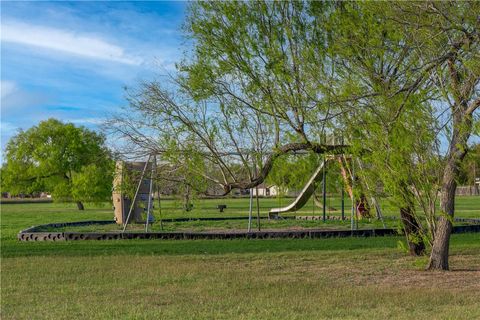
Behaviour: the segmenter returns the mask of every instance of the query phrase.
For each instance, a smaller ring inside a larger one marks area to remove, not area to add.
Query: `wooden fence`
[[[457,186],[456,193],[457,196],[467,196],[480,195],[480,190],[479,186]]]

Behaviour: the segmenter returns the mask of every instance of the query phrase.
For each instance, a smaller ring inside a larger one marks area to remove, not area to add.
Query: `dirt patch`
[[[468,255],[452,255],[450,262],[452,271],[442,272],[425,271],[423,267],[427,263],[411,257],[407,257],[399,251],[398,254],[391,254],[387,257],[382,253],[365,256],[354,254],[350,256],[346,253],[341,257],[337,255],[329,257],[324,254],[318,255],[314,254],[306,259],[298,259],[293,260],[289,257],[281,258],[282,263],[272,264],[262,270],[262,265],[257,266],[260,272],[268,273],[272,279],[288,279],[302,281],[317,281],[322,278],[334,286],[352,285],[356,287],[373,286],[380,288],[405,289],[410,288],[427,289],[480,291],[480,256]]]

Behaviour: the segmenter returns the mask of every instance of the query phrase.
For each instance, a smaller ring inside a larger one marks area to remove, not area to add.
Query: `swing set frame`
[[[125,233],[136,205],[138,198],[140,187],[144,180],[149,163],[151,163],[150,177],[149,182],[149,192],[147,210],[147,215],[145,221],[145,232],[148,232],[150,223],[153,219],[153,189],[154,179],[157,175],[157,155],[153,153],[148,156],[142,171],[126,218],[123,222],[123,226],[122,233]],[[349,172],[351,179],[351,197],[352,203],[351,207],[350,224],[351,230],[358,230],[358,208],[355,201],[354,190],[356,177],[355,174],[355,162],[352,156],[347,156],[343,154],[338,156],[332,155],[324,155],[322,162],[322,221],[326,223],[327,217],[326,210],[327,205],[326,182],[326,167],[328,160],[334,159],[339,156],[346,161],[349,157],[351,160],[351,168],[346,168]],[[253,194],[253,188],[250,189],[248,222],[247,229],[249,233],[252,232]],[[260,203],[258,195],[258,186],[255,187],[256,193],[257,225],[258,231],[261,231],[260,214]],[[377,218],[381,220],[385,228],[385,224],[381,210],[376,199],[372,195],[371,201],[376,211]],[[159,186],[157,182],[156,189],[159,208],[159,220],[162,231],[163,229],[163,222],[161,208],[161,196]],[[345,203],[344,199],[345,193],[345,186],[343,186],[341,196],[341,216],[342,222],[345,218]],[[314,190],[311,196],[315,199],[315,182],[313,183]],[[363,167],[361,160],[357,158],[358,166]],[[369,190],[368,182],[364,186]]]

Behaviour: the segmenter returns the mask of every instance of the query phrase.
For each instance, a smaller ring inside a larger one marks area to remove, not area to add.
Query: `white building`
[[[262,183],[256,188],[252,188],[252,192],[253,196],[256,196],[257,194],[257,189],[258,191],[258,196],[262,196],[266,197],[271,196],[277,196],[279,193],[279,189],[277,186],[273,185],[269,186],[263,183]]]

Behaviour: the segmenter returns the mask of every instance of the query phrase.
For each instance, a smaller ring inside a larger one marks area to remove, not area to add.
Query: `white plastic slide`
[[[295,211],[301,209],[308,201],[314,192],[318,181],[321,181],[322,177],[322,170],[325,163],[323,161],[321,165],[320,165],[304,187],[301,192],[291,204],[285,207],[279,208],[274,208],[269,211],[269,216],[272,217],[278,216],[278,214],[288,212]]]

